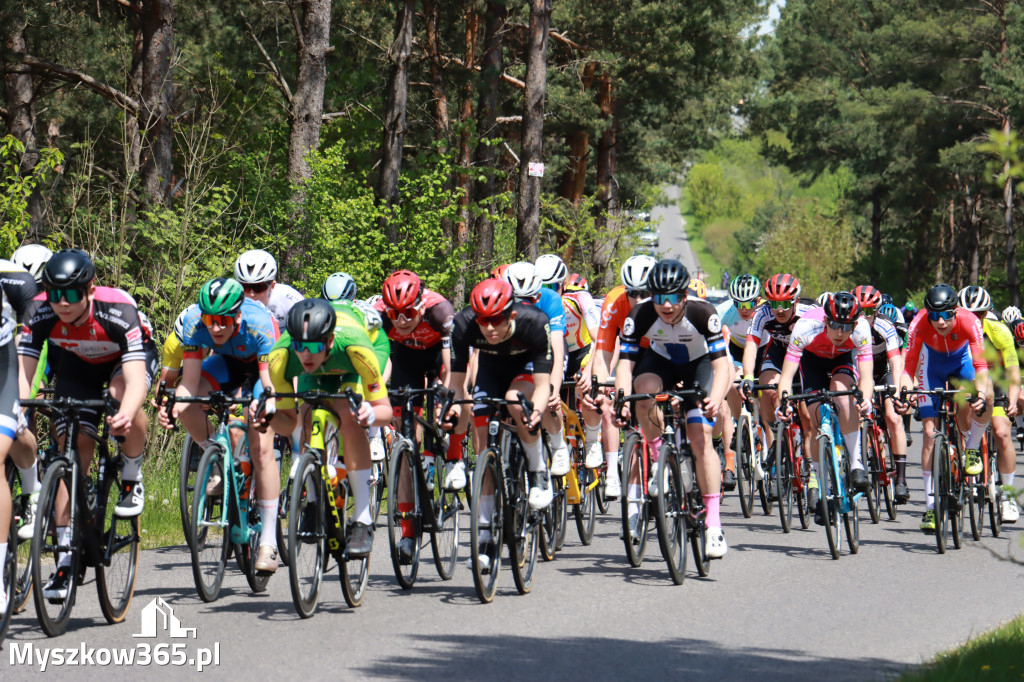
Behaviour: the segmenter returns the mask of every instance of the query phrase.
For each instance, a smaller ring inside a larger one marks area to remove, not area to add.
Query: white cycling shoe
[[[728,552],[728,547],[721,528],[711,527],[707,527],[707,539],[706,552],[708,557],[714,559],[723,557]]]

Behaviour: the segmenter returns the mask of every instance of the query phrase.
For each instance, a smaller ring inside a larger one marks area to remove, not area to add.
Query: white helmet
[[[382,325],[382,319],[379,312],[367,301],[359,301],[357,300],[353,302],[360,310],[363,314],[367,328],[370,332],[381,329]]]
[[[337,272],[330,275],[323,284],[322,291],[322,297],[330,301],[335,301],[340,299],[355,300],[357,291],[356,283],[349,273]]]
[[[234,268],[235,279],[242,284],[258,284],[275,280],[278,272],[277,263],[273,256],[264,250],[257,249],[247,251],[240,255],[236,261]]]
[[[824,307],[828,300],[832,296],[832,292],[825,291],[816,298],[816,304],[820,307]]]
[[[627,259],[621,267],[620,274],[623,284],[628,291],[636,291],[646,289],[648,276],[652,268],[657,261],[653,256],[647,255],[638,255]]]
[[[514,295],[517,299],[532,298],[538,294],[542,285],[541,279],[534,264],[526,261],[522,261],[511,264],[505,271],[504,278],[511,284]]]
[[[1002,311],[1002,321],[1007,324],[1008,324],[1016,320],[1022,319],[1021,311],[1015,306],[1010,306]]]
[[[958,300],[960,306],[971,312],[981,312],[988,311],[992,306],[990,294],[983,287],[975,286],[963,287],[959,293]]]
[[[559,256],[552,254],[546,254],[539,257],[535,264],[537,273],[543,285],[554,284],[560,284],[566,279],[568,272],[566,265]]]
[[[11,256],[10,260],[14,263],[23,267],[31,274],[38,285],[41,281],[43,268],[53,255],[52,251],[46,247],[40,244],[28,244],[18,248]]]
[[[374,307],[378,301],[382,300],[382,295],[378,294],[375,294],[366,299],[365,302],[368,306]]]
[[[180,341],[184,341],[184,323],[186,317],[193,307],[198,307],[198,304],[192,304],[182,311],[176,319],[174,325],[174,333]]]

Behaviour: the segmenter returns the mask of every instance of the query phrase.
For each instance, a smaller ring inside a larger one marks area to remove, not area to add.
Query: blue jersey
[[[262,304],[245,298],[241,310],[241,320],[234,334],[225,344],[216,346],[209,331],[201,319],[201,311],[197,305],[188,309],[184,322],[182,343],[185,357],[201,357],[201,350],[211,348],[213,353],[245,360],[255,360],[265,363],[276,340],[275,326],[270,313]]]
[[[546,288],[540,289],[540,299],[535,305],[548,316],[550,331],[554,333],[564,334],[566,330],[566,318],[562,301],[561,296],[553,290]]]

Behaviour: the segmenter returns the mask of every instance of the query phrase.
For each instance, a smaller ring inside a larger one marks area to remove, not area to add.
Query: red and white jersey
[[[591,328],[595,330],[595,334],[600,325],[600,310],[594,306],[593,298],[589,292],[583,291],[572,291],[563,295],[562,299],[566,317],[566,330],[565,335],[568,351],[576,351],[591,344],[593,340],[589,332]]]
[[[969,346],[973,367],[978,371],[987,369],[984,352],[983,339],[984,334],[981,320],[973,313],[962,308],[957,308],[953,327],[947,335],[943,336],[938,333],[928,319],[928,311],[924,309],[919,311],[910,325],[908,334],[905,373],[913,376],[916,370],[923,345],[935,352],[950,354],[961,350],[965,345]]]
[[[440,344],[444,347],[450,346],[453,321],[455,313],[452,304],[441,295],[430,290],[424,290],[421,297],[423,310],[420,323],[408,334],[400,334],[386,314],[388,308],[382,299],[377,301],[374,306],[382,315],[383,328],[390,340],[416,350],[432,348]]]
[[[800,319],[793,327],[785,358],[798,363],[804,351],[822,358],[831,359],[852,350],[858,361],[872,361],[872,337],[870,325],[864,317],[859,318],[849,339],[836,346],[827,336],[824,309],[815,307],[803,313]]]

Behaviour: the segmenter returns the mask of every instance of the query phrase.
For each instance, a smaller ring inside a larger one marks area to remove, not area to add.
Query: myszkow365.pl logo
[[[159,597],[155,597],[141,612],[141,632],[132,635],[137,639],[153,639],[160,637],[186,641],[153,643],[140,641],[131,647],[112,648],[92,647],[83,642],[77,647],[38,647],[34,642],[20,643],[10,642],[9,662],[11,666],[19,665],[36,666],[42,672],[51,667],[94,666],[159,666],[190,667],[201,673],[207,667],[219,665],[220,653],[219,642],[214,643],[213,647],[199,648],[189,651],[188,640],[196,640],[197,629],[184,627],[174,614],[172,607]]]

